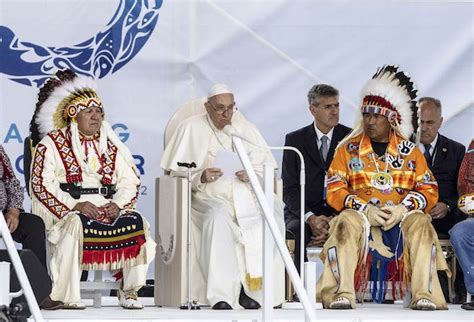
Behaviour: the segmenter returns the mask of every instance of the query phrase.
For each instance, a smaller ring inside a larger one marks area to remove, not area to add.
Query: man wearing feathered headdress
[[[435,271],[442,270],[449,272],[428,212],[438,200],[438,187],[422,153],[409,138],[415,130],[417,123],[416,89],[409,76],[398,70],[398,66],[384,66],[378,70],[362,91],[361,118],[351,133],[339,144],[328,173],[327,203],[341,213],[330,222],[329,236],[321,254],[324,265],[324,271],[318,283],[318,292],[326,309],[355,309],[356,291],[361,302],[370,277],[373,282],[372,298],[380,303],[385,299],[387,282],[392,282],[392,299],[403,296],[404,288],[411,282],[411,308],[423,310],[448,309]]]
[[[120,141],[104,118],[104,109],[92,79],[75,75],[71,70],[57,72],[56,77],[50,78],[40,90],[38,103],[31,125],[31,136],[35,149],[32,161],[30,187],[33,213],[43,218],[48,234],[48,240],[54,245],[50,265],[53,284],[51,299],[64,302],[64,308],[81,309],[85,308],[80,296],[80,282],[81,270],[112,270],[123,276],[122,285],[119,294],[121,306],[128,309],[142,309],[142,305],[137,299],[137,292],[145,283],[148,265],[154,258],[155,244],[150,235],[148,222],[135,209],[140,179],[131,154],[127,147]]]

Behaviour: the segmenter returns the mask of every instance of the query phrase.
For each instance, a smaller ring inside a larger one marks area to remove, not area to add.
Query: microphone
[[[240,139],[260,148],[272,150],[282,150],[292,151],[296,153],[299,157],[301,166],[300,169],[300,276],[303,281],[304,279],[304,271],[305,229],[305,165],[304,158],[302,154],[297,148],[289,146],[267,146],[255,143],[248,139],[244,136],[238,133],[235,128],[228,124],[223,129],[224,133],[232,137],[232,136]]]
[[[223,131],[226,134],[230,136],[231,136],[235,135],[236,131],[234,127],[233,127],[229,124],[228,124],[224,126]]]

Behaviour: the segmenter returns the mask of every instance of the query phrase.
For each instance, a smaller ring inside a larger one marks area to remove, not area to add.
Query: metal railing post
[[[262,218],[263,240],[263,321],[273,321],[274,317],[273,306],[273,291],[274,293],[273,282],[274,277],[273,262],[274,244],[269,226],[267,224],[264,218]],[[268,204],[272,214],[274,210],[274,169],[273,165],[269,163],[265,163],[263,166],[263,185]]]
[[[243,166],[246,171],[255,194],[263,212],[266,221],[269,227],[278,250],[283,259],[291,280],[302,304],[304,308],[306,321],[316,321],[315,309],[314,305],[310,302],[301,280],[287,248],[285,244],[284,239],[279,230],[271,209],[268,204],[266,197],[261,187],[246,151],[240,138],[236,136],[232,136],[233,143]]]

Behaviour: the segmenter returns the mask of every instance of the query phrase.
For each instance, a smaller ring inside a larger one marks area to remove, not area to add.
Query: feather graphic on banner
[[[60,47],[44,46],[19,40],[11,29],[6,26],[0,26],[0,74],[5,74],[12,80],[26,85],[40,87],[56,70],[68,68],[80,74],[91,76],[95,78],[102,78],[109,74],[114,73],[135,57],[150,37],[157,24],[160,9],[162,4],[162,0],[120,0],[114,15],[104,30],[99,32],[93,37],[71,47]]]

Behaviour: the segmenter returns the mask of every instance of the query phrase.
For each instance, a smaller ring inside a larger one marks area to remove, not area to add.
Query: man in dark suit
[[[337,89],[325,84],[313,85],[308,94],[309,110],[315,121],[307,126],[286,135],[285,145],[297,148],[303,155],[305,163],[305,176],[306,180],[305,193],[305,246],[322,246],[328,237],[329,223],[334,211],[325,203],[325,182],[326,172],[332,160],[337,143],[349,133],[351,129],[339,123],[339,94]],[[283,197],[285,204],[285,218],[287,233],[296,239],[295,257],[296,266],[299,271],[300,257],[300,161],[295,152],[285,151],[283,158],[282,172],[283,186]]]
[[[439,189],[439,200],[435,207],[429,212],[433,220],[433,225],[440,236],[448,238],[448,232],[456,222],[460,213],[457,207],[458,194],[457,187],[457,181],[459,169],[465,153],[465,146],[438,133],[443,121],[441,103],[438,99],[430,97],[424,97],[419,100],[421,125],[421,134],[419,148],[424,154],[428,164],[438,183]]]
[[[442,135],[438,132],[443,122],[441,101],[432,97],[423,97],[419,99],[421,130],[421,134],[419,148],[424,155],[430,168],[438,183],[439,191],[439,199],[437,204],[431,210],[429,214],[432,218],[432,223],[440,239],[449,239],[448,232],[463,216],[457,206],[458,197],[457,182],[459,171],[465,152],[465,147],[461,144]],[[445,276],[440,276],[440,281],[446,297],[447,281]],[[462,283],[462,276],[456,280],[457,287],[463,288]]]

